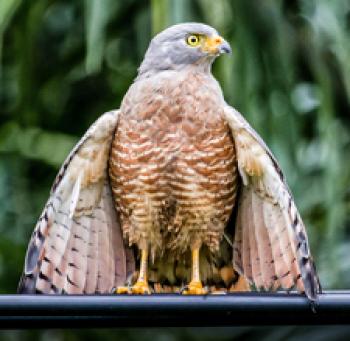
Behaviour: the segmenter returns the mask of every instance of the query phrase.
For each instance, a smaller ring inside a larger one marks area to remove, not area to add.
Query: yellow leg
[[[127,287],[118,287],[116,291],[117,294],[149,294],[151,293],[150,289],[148,285],[147,275],[148,259],[148,250],[141,250],[141,254],[140,269],[139,276],[135,284],[129,288]]]
[[[201,248],[194,248],[192,251],[192,277],[191,281],[187,286],[182,292],[183,294],[188,295],[203,295],[208,293],[206,289],[203,288],[200,278],[199,263],[199,249]]]
[[[134,294],[149,294],[151,293],[150,289],[148,285],[147,275],[148,259],[148,250],[141,250],[141,254],[140,269],[139,276],[137,281],[131,288],[131,292]]]

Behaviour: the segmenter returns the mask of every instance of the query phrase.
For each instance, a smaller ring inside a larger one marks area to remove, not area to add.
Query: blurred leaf
[[[43,131],[38,128],[22,128],[15,122],[8,122],[0,127],[0,153],[16,152],[26,158],[42,160],[46,163],[56,167],[60,166],[77,141],[76,138],[60,133],[51,133]]]
[[[292,102],[296,110],[301,113],[305,113],[309,112],[318,108],[320,104],[319,93],[318,88],[314,84],[304,83],[300,83],[295,86],[292,92],[291,97]]]
[[[22,0],[2,0],[0,3],[0,31],[2,34],[5,30],[17,8],[18,8],[21,3]]]
[[[22,0],[4,0],[0,1],[0,76],[1,74],[2,53],[3,41],[3,35],[13,15],[15,14],[16,10],[20,5]]]
[[[232,11],[228,0],[218,0],[214,1],[208,0],[198,0],[199,3],[203,12],[206,22],[216,28],[219,32],[224,33],[225,29],[233,24],[232,19]]]
[[[86,41],[87,50],[86,59],[86,70],[88,74],[97,72],[100,70],[104,52],[106,27],[115,10],[116,10],[119,3],[113,0],[85,0],[86,22],[85,21]]]
[[[191,7],[191,2],[187,0],[170,0],[170,9],[169,13],[171,17],[170,22],[172,24],[182,23],[184,22],[191,21],[192,14]]]
[[[169,1],[171,0],[151,0],[152,18],[152,29],[153,35],[157,34],[168,26],[170,21],[170,10]]]

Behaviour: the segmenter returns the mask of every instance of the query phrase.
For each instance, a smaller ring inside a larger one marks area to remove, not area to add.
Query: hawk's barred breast
[[[177,257],[195,245],[206,245],[213,251],[217,251],[225,228],[235,203],[237,183],[237,173],[235,149],[230,130],[221,111],[223,100],[217,84],[209,75],[194,73],[178,79],[176,72],[163,72],[155,79],[144,79],[136,82],[123,100],[120,116],[111,151],[110,164],[110,176],[116,207],[119,213],[124,236],[131,244],[136,243],[140,249],[150,245],[153,254],[161,254],[167,250],[172,250]]]

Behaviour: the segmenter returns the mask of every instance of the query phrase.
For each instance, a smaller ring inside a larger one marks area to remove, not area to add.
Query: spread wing
[[[300,291],[305,292],[309,299],[314,300],[321,289],[309,248],[306,230],[280,168],[272,153],[259,136],[239,113],[228,105],[225,109],[225,116],[230,126],[235,141],[239,171],[242,181],[236,224],[233,260],[235,269],[242,274],[259,289],[274,290],[280,287],[290,289],[296,286]]]
[[[124,245],[117,215],[113,204],[107,171],[108,161],[111,143],[118,119],[118,111],[112,111],[104,114],[95,122],[71,152],[62,166],[55,180],[47,203],[32,235],[26,255],[24,270],[18,289],[18,293],[66,293],[71,294],[94,293],[106,293],[111,292],[112,288],[125,282],[126,278],[134,269],[133,253]]]

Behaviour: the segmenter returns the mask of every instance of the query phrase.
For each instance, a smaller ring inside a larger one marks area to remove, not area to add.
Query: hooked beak
[[[207,53],[213,55],[217,55],[225,53],[231,53],[232,51],[230,46],[229,43],[220,36],[216,36],[208,37],[206,38],[202,47],[202,50]]]
[[[220,54],[226,53],[228,54],[232,53],[232,50],[230,44],[225,40],[223,40],[223,41],[219,47],[219,50]]]

